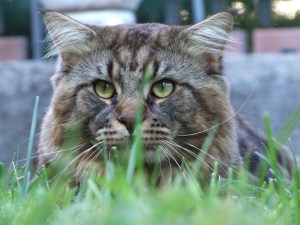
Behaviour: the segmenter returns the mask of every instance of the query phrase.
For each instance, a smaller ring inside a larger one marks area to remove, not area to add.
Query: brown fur
[[[38,165],[39,171],[45,165],[63,160],[64,170],[70,171],[76,183],[80,182],[83,175],[92,165],[96,166],[100,175],[104,173],[103,157],[97,148],[109,150],[116,145],[122,155],[122,147],[134,133],[134,123],[143,80],[148,67],[153,68],[153,73],[149,83],[145,85],[143,92],[143,113],[142,126],[145,154],[145,161],[149,172],[156,159],[161,164],[161,171],[159,182],[164,183],[171,173],[178,171],[183,157],[192,165],[200,151],[212,127],[216,129],[215,137],[203,160],[198,177],[203,184],[209,180],[215,161],[220,164],[218,173],[225,178],[229,168],[237,169],[242,163],[242,156],[252,147],[239,151],[234,113],[229,100],[229,88],[221,70],[222,66],[221,61],[224,48],[233,24],[232,15],[225,13],[218,14],[200,23],[190,27],[170,26],[158,24],[132,25],[122,25],[110,27],[95,27],[83,25],[65,16],[55,12],[47,12],[44,16],[49,35],[54,43],[49,55],[58,54],[62,57],[60,68],[52,79],[54,92],[50,106],[43,122],[38,152],[40,156]],[[176,86],[174,92],[166,98],[156,98],[151,91],[152,86],[163,79],[172,80]],[[97,80],[105,80],[115,85],[116,95],[108,99],[100,98],[95,92],[93,86]],[[166,149],[158,159],[154,157],[156,151],[161,151],[159,147]],[[72,152],[72,157],[64,162],[64,152]],[[243,131],[247,129],[245,124],[241,123]],[[241,145],[249,140],[242,140]],[[93,145],[97,141],[98,146]]]

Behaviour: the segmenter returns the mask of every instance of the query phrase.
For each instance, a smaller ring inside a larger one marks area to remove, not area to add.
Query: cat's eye
[[[100,97],[106,99],[108,99],[112,97],[115,93],[115,89],[113,84],[109,82],[102,80],[100,80],[96,82],[94,86],[95,93]]]
[[[161,80],[163,81],[156,82],[152,87],[152,91],[153,95],[154,95],[159,98],[165,98],[172,94],[172,91],[173,93],[175,87],[174,83],[168,80]]]

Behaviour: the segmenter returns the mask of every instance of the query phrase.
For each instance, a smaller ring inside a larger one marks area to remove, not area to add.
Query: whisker
[[[97,152],[96,154],[84,168],[84,170],[88,171],[90,168],[92,164],[95,160],[97,158],[103,153],[106,148],[107,147],[103,147],[101,150],[95,152]],[[84,175],[84,173],[82,173],[80,180],[82,180]],[[90,154],[93,155],[93,154],[94,153]]]
[[[176,147],[171,145],[167,142],[169,141],[162,141],[162,142],[172,149],[177,155],[181,157],[186,158],[188,155],[183,152],[181,152],[173,147]]]
[[[67,169],[68,168],[77,160],[82,156],[87,153],[91,151],[92,149],[98,145],[98,143],[94,144],[93,146],[82,152],[71,161],[62,171],[52,178],[49,182],[51,182],[58,177],[62,176],[62,175]]]
[[[198,148],[195,146],[189,143],[185,142],[185,143],[194,148],[202,153],[206,154],[208,156],[219,163],[220,167],[225,171],[226,171],[228,170],[223,167],[224,166],[226,166],[224,167],[229,168],[230,166],[218,159],[205,151],[201,150],[203,149]]]
[[[202,163],[205,163],[206,167],[207,165],[212,172],[213,170],[212,166],[211,166],[202,158],[203,157],[199,158],[200,156],[195,153],[192,151],[183,147],[180,145],[174,142],[175,143],[169,142],[171,144],[176,146],[192,155],[197,159],[201,160]],[[204,154],[205,152],[200,149],[200,152],[201,150]]]
[[[162,163],[160,153],[159,155],[158,151],[156,151],[157,158],[159,161],[158,160],[159,164],[159,169],[161,176],[163,175],[162,168]]]
[[[181,166],[176,159],[170,150],[165,147],[166,146],[161,145],[161,147],[163,147],[168,153],[175,163],[179,168],[181,171]]]
[[[159,149],[162,149],[163,153],[166,155],[169,165],[170,170],[170,174],[169,179],[173,178],[172,177],[172,173],[173,171],[172,170],[172,166],[171,162],[169,158],[168,152],[162,147]],[[164,174],[162,172],[162,178]]]
[[[183,147],[178,144],[174,142],[169,142],[171,141],[167,142],[168,144],[174,146],[174,147],[178,147],[188,153],[192,156],[196,158],[198,157],[198,155],[192,151]],[[190,164],[191,165],[193,164],[191,163],[185,158]],[[203,162],[205,162],[204,160]]]
[[[77,167],[79,169],[77,170],[78,172],[81,171],[81,169],[85,170],[87,166],[86,164],[85,166],[86,162],[87,161],[92,157],[95,152],[99,152],[101,151],[101,153],[99,154],[101,154],[103,149],[105,149],[105,147],[101,148],[100,151],[97,147],[97,151],[93,151],[92,154],[91,154],[86,158],[84,160],[83,156],[81,160],[80,158],[80,160]],[[104,142],[99,142],[98,145],[100,145]],[[88,153],[87,151],[86,155]]]
[[[181,137],[191,136],[195,135],[202,134],[202,133],[210,131],[212,129],[216,128],[221,125],[228,122],[229,121],[235,118],[239,112],[243,109],[248,102],[254,91],[258,84],[260,80],[260,76],[256,81],[251,90],[249,94],[244,102],[234,114],[227,119],[215,125],[211,126],[211,127],[201,131],[195,133],[187,134],[180,134],[176,136]]]
[[[31,157],[30,158],[30,159],[34,159],[39,157],[42,156],[46,156],[56,154],[63,152],[74,150],[75,152],[78,148],[79,149],[85,145],[84,143],[80,143],[82,144],[66,149],[60,150],[58,151],[45,153],[41,154],[37,154]],[[9,165],[13,163],[17,163],[22,162],[27,160],[25,159],[22,159],[14,161],[6,164]]]
[[[48,164],[49,163],[57,160],[57,158],[60,152],[65,152],[65,150],[60,150],[52,153],[57,155],[56,156],[51,158],[52,159],[47,159]],[[71,150],[71,149],[75,151],[73,152],[77,152],[80,149],[85,145],[83,142],[82,144],[75,147],[73,147],[67,150]],[[60,157],[59,161],[60,160],[65,160],[63,159],[68,158],[66,159],[68,162],[70,154],[61,154]]]
[[[61,126],[70,125],[70,126],[79,124],[85,120],[79,120],[77,121],[76,121],[72,123],[67,122],[65,123],[60,124],[55,126],[49,127],[47,129],[43,129],[43,131],[49,131],[49,130],[57,128]],[[42,131],[38,132],[36,132],[34,136],[34,139],[39,138],[40,134],[41,136]],[[29,141],[29,138],[27,138],[23,140],[22,139],[21,143],[25,143],[25,142]]]
[[[172,146],[173,146],[172,149],[177,152],[178,152],[179,155],[185,158],[187,157],[185,156],[189,156],[183,152],[182,153],[181,155],[178,151],[177,149],[176,151],[174,147],[179,147],[179,145],[182,149],[183,147],[178,144],[174,142],[168,141],[164,141],[165,143],[171,147]],[[183,149],[183,150],[191,155],[191,156],[195,157],[199,156],[197,154],[187,149]]]
[[[174,148],[176,146],[173,146],[166,141],[164,141],[164,144],[168,145],[168,146],[180,156],[181,156],[182,160],[184,160],[189,164],[192,166],[193,164],[185,157],[183,151],[182,153],[178,152],[180,151]],[[183,168],[182,165],[179,167],[180,171],[183,171],[184,167],[184,166],[183,164]],[[183,175],[185,180],[187,180],[186,174],[184,172],[182,173]]]
[[[90,162],[89,162],[86,164],[84,163],[92,157],[94,157],[94,153],[95,154],[97,155],[97,151],[92,151],[92,152],[87,158],[83,160],[83,156],[80,160],[76,168],[76,170],[75,177],[79,175],[79,174],[83,174],[82,175],[80,179],[81,181],[85,170]],[[86,155],[89,152],[85,152]]]
[[[163,141],[164,145],[165,144],[178,154],[180,156],[186,160],[191,166],[193,164],[185,157],[187,156],[184,152],[180,153],[179,150],[178,150],[174,148],[176,146],[173,145],[172,147],[171,143],[168,143],[168,141]]]
[[[219,133],[217,128],[216,130],[215,128],[215,133],[226,147],[227,147],[228,150],[229,148],[228,143],[226,143]],[[205,123],[205,125],[210,126],[209,124]]]

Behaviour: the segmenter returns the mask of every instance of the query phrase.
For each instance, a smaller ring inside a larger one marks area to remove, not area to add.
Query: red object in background
[[[28,47],[27,38],[23,36],[10,36],[8,37],[0,37],[0,62],[3,61],[9,61],[22,60],[27,59],[27,53]]]
[[[227,53],[246,53],[247,51],[247,44],[248,46],[247,39],[247,32],[243,30],[233,30],[231,33],[231,37],[229,38],[233,41],[229,41],[227,44],[225,51]]]
[[[253,34],[253,51],[256,52],[293,52],[300,51],[300,28],[270,28],[266,29],[256,29]]]

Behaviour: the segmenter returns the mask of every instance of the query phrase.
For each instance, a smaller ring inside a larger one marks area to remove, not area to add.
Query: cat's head
[[[49,36],[54,43],[48,55],[60,54],[62,60],[59,69],[53,78],[54,93],[49,113],[52,126],[64,125],[62,129],[55,135],[53,143],[62,146],[64,134],[76,124],[83,142],[100,143],[109,148],[113,146],[120,146],[136,134],[135,123],[138,110],[141,115],[141,126],[146,158],[151,162],[159,150],[163,152],[160,159],[169,158],[173,160],[179,160],[183,157],[195,160],[212,127],[216,129],[214,138],[207,154],[206,160],[210,168],[215,160],[221,161],[226,168],[236,163],[237,157],[235,126],[232,118],[233,114],[229,101],[229,90],[226,80],[222,74],[222,66],[221,61],[224,49],[233,25],[233,17],[227,13],[220,13],[192,26],[168,26],[160,24],[154,24],[107,26],[90,26],[82,24],[64,15],[54,12],[46,12],[44,17]]]

